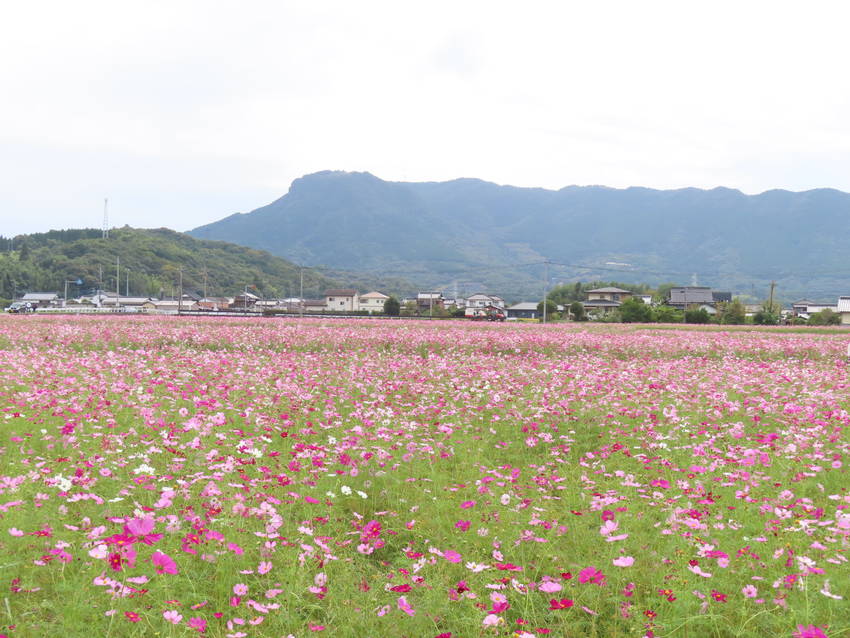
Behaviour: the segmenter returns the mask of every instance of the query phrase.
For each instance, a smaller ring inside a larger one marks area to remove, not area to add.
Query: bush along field
[[[0,317],[0,587],[0,636],[452,637],[791,636],[804,638],[850,636],[850,509],[847,336],[833,333],[687,331],[639,326],[580,326],[267,319]]]

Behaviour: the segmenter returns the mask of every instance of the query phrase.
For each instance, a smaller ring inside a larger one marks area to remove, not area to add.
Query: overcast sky
[[[101,227],[104,197],[109,197],[110,224],[187,230],[238,211],[246,212],[284,195],[295,177],[325,169],[367,171],[387,180],[422,181],[474,177],[505,184],[558,188],[572,184],[636,185],[660,188],[729,186],[753,193],[775,188],[798,190],[829,186],[850,192],[850,4],[843,2],[670,1],[578,2],[422,1],[169,1],[45,2],[5,2],[0,20],[0,235],[76,227]]]

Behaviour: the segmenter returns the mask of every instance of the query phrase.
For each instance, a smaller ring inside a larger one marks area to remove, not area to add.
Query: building
[[[325,310],[332,312],[341,312],[354,311],[359,309],[359,301],[357,289],[330,289],[325,291]]]
[[[496,295],[487,295],[483,293],[476,293],[466,299],[465,308],[485,308],[488,306],[493,306],[497,308],[504,309],[505,307],[505,303],[503,299]]]
[[[589,314],[606,314],[611,311],[620,307],[621,302],[608,299],[595,298],[581,302],[585,311]]]
[[[603,287],[601,288],[586,291],[588,302],[597,301],[597,300],[618,302],[617,305],[623,301],[633,296],[633,292],[614,287]],[[587,303],[585,303],[585,307],[587,307]]]
[[[359,296],[359,305],[358,309],[362,311],[367,311],[371,313],[384,313],[384,305],[389,296],[377,291],[373,291]]]
[[[682,310],[694,305],[698,306],[707,305],[714,306],[715,300],[712,291],[710,287],[688,286],[671,288],[669,294],[667,301],[667,305]]]
[[[308,313],[323,312],[327,310],[327,299],[303,299],[303,311]]]
[[[254,307],[256,303],[260,300],[260,297],[246,291],[243,291],[234,297],[234,299],[230,307],[231,310],[248,310]]]
[[[151,301],[151,297],[140,297],[118,296],[106,295],[101,300],[101,306],[105,308],[123,308],[142,309],[147,302]]]
[[[18,301],[25,305],[28,304],[32,308],[50,307],[59,305],[61,299],[57,293],[26,293]]]
[[[430,312],[434,308],[444,308],[444,300],[441,292],[436,292],[430,291],[428,292],[421,292],[417,293],[416,302],[419,313],[421,314]]]
[[[837,311],[840,317],[840,321],[841,325],[850,325],[850,296],[841,296],[838,298]]]
[[[520,302],[511,306],[506,309],[507,318],[520,319],[535,319],[539,317],[538,308],[538,304],[533,302]]]

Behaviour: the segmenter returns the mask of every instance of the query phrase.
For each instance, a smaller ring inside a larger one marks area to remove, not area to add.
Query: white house
[[[384,304],[389,297],[386,295],[377,291],[373,291],[359,296],[359,300],[358,309],[362,311],[368,311],[371,313],[382,313],[384,310]]]
[[[477,293],[467,298],[466,303],[466,308],[484,308],[490,306],[503,309],[505,308],[505,303],[503,299],[495,295],[488,295],[481,293]]]
[[[850,296],[839,296],[837,306],[837,311],[840,316],[840,323],[843,325],[850,325]]]
[[[325,291],[325,310],[330,311],[342,312],[349,311],[354,311],[359,309],[359,300],[357,290],[353,289],[330,289]]]

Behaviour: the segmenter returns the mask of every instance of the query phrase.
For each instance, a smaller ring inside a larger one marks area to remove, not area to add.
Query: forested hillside
[[[298,295],[300,286],[300,268],[292,263],[263,251],[218,241],[202,240],[167,229],[135,229],[126,227],[112,230],[106,240],[98,229],[74,229],[0,239],[0,297],[8,299],[28,291],[51,291],[63,293],[67,280],[69,296],[96,289],[116,290],[116,263],[121,294],[144,296],[169,296],[178,290],[182,269],[183,291],[211,295],[235,295],[249,286],[252,293],[267,297]],[[336,281],[309,269],[304,269],[304,291],[306,296],[319,296],[327,287],[338,285]]]

